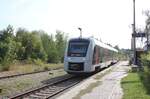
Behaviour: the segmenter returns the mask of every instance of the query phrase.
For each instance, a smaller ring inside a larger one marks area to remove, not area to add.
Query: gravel
[[[0,80],[0,99],[5,97],[7,96],[14,95],[21,92],[28,90],[32,88],[34,88],[38,86],[40,86],[44,84],[43,82],[44,82],[52,78],[59,76],[64,75],[66,74],[64,70],[62,69],[57,69],[59,70],[54,70],[45,72],[39,73],[28,75],[20,76],[12,78],[4,79]]]

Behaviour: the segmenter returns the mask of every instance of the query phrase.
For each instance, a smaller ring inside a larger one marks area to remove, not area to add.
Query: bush
[[[144,67],[144,71],[139,73],[140,75],[141,81],[142,81],[144,86],[145,86],[146,89],[148,94],[150,94],[150,83],[149,85],[150,81],[150,52],[146,53],[141,55],[141,60],[142,64]]]
[[[49,54],[51,55],[48,55],[48,59],[47,62],[50,63],[59,63],[60,62],[60,58],[57,52],[58,51],[53,51]]]
[[[25,62],[27,64],[32,64],[33,63],[33,59],[29,57]]]
[[[2,67],[2,71],[8,71],[10,66],[7,65]]]
[[[41,66],[43,65],[43,62],[39,59],[33,59],[34,64]]]
[[[150,52],[146,53],[141,55],[141,59],[140,59],[143,66],[148,66],[150,69]]]
[[[146,65],[144,68],[144,71],[143,72],[139,72],[139,75],[142,82],[148,94],[150,94],[150,67],[149,69]]]
[[[6,64],[0,64],[0,71],[8,71],[10,67],[10,65]]]
[[[48,67],[44,67],[45,72],[46,71],[50,69]]]

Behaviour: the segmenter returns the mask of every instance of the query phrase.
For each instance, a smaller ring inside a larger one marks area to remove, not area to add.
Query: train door
[[[100,47],[96,45],[94,48],[93,56],[92,63],[94,65],[99,64],[100,60]]]

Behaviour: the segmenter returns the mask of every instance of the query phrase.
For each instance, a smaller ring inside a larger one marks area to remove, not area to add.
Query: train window
[[[104,52],[102,46],[100,49],[100,62],[101,64],[104,60]]]
[[[86,55],[89,43],[89,41],[70,41],[69,43],[68,52],[68,56],[75,57],[85,57]]]
[[[92,63],[94,64],[98,64],[100,61],[100,47],[96,45],[94,48],[93,56],[93,60]]]
[[[96,47],[95,45],[93,55],[92,64],[95,64],[96,62]]]

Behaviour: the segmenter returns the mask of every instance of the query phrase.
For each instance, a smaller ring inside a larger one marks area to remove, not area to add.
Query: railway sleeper
[[[56,92],[54,91],[58,90],[58,88],[54,89],[49,89],[51,88],[47,89],[46,91],[51,92]]]
[[[47,95],[54,93],[50,91],[40,91],[40,93],[47,94],[49,94]]]
[[[42,96],[48,96],[50,94],[44,94],[46,93],[37,92],[39,93],[35,93],[35,95]]]
[[[42,96],[33,94],[31,94],[29,98],[30,99],[42,99],[46,98],[46,96]]]
[[[50,86],[49,88],[50,88],[54,89],[58,87],[56,86]]]

